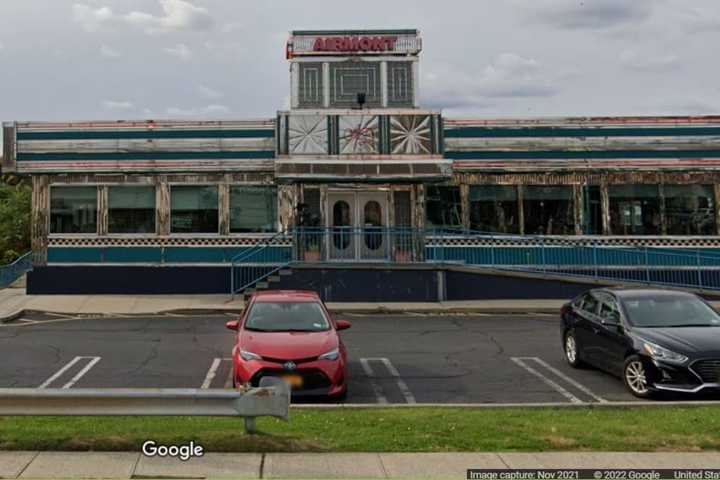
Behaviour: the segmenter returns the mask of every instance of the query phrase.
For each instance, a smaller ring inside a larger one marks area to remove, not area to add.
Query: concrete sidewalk
[[[710,469],[720,467],[720,453],[673,453],[669,452],[649,453],[596,453],[584,452],[550,453],[331,453],[324,454],[282,453],[273,454],[209,453],[185,462],[172,458],[146,457],[138,453],[124,452],[112,453],[92,452],[0,452],[0,478],[45,479],[68,478],[84,479],[91,478],[253,478],[317,479],[322,478],[360,478],[455,479],[466,478],[466,469],[621,469]]]
[[[244,304],[237,297],[234,301],[229,295],[172,295],[168,296],[132,295],[27,295],[23,288],[9,288],[0,291],[0,322],[9,321],[22,315],[27,312],[41,312],[71,315],[144,315],[164,313],[203,312],[241,312]],[[546,300],[501,300],[455,301],[432,303],[394,303],[390,302],[374,303],[327,303],[328,307],[332,312],[353,313],[399,313],[408,311],[422,313],[553,313],[557,313],[566,299],[548,299]]]

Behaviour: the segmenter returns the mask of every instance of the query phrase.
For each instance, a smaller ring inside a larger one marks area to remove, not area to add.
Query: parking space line
[[[83,357],[81,358],[91,359],[91,361],[67,383],[61,388],[65,389],[70,388],[92,368],[96,364],[100,361],[101,357]]]
[[[526,364],[524,360],[528,360],[528,357],[511,357],[511,360],[519,366],[540,379],[546,384],[552,388],[573,403],[582,404],[586,402],[584,402],[557,383],[532,367]]]
[[[214,358],[214,359],[209,369],[201,386],[201,389],[209,389],[213,380],[215,379],[218,370],[222,362],[232,360],[229,358]]]
[[[231,364],[229,371],[224,384],[223,388],[227,389],[231,389],[233,385],[233,376],[234,372],[233,369],[233,365]]]
[[[69,362],[44,382],[37,388],[42,389],[46,388],[59,378],[74,366],[74,365],[82,360],[90,360],[86,366],[82,369],[68,382],[60,388],[66,389],[70,388],[92,368],[96,363],[100,361],[101,357],[77,356]]]
[[[591,397],[600,403],[607,403],[607,400],[603,398],[596,394],[586,387],[557,369],[553,367],[539,357],[529,357],[533,360],[543,366],[547,369],[552,372],[557,376],[561,378],[582,392]]]
[[[383,391],[379,384],[374,380],[376,378],[375,373],[369,363],[370,359],[364,358],[360,358],[360,362],[363,369],[367,377],[370,378],[370,383],[377,399],[378,403],[385,404],[389,403],[385,396]]]
[[[388,358],[378,358],[378,360],[384,363],[389,372],[396,378],[396,382],[399,388],[406,400],[407,404],[413,404],[417,403],[414,396],[405,382],[401,377],[398,370],[396,368],[390,361]]]

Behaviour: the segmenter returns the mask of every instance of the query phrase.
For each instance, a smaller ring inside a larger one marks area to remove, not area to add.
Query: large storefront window
[[[171,186],[171,233],[204,233],[217,234],[219,230],[218,199],[218,186]]]
[[[154,186],[110,186],[108,190],[108,233],[113,234],[142,234],[155,233],[155,223],[156,195]]]
[[[52,186],[50,189],[51,201],[50,224],[50,233],[57,234],[97,234],[97,187],[93,186],[81,187],[58,187]]]
[[[455,186],[428,186],[426,190],[426,222],[428,228],[462,228],[461,203],[460,187]]]
[[[716,231],[714,193],[712,185],[665,185],[664,190],[667,231],[668,235],[714,235]]]
[[[575,233],[573,199],[573,188],[569,186],[526,186],[523,193],[524,221],[524,233],[531,235],[571,235]]]
[[[277,231],[277,190],[273,187],[232,186],[230,194],[230,232],[235,233],[252,233],[273,232]]]
[[[485,186],[470,186],[470,228],[477,231],[503,233],[519,233],[518,213],[519,209],[516,186],[504,186],[489,185]]]
[[[609,190],[610,224],[611,233],[615,235],[659,235],[661,231],[661,202],[658,185],[610,185]]]

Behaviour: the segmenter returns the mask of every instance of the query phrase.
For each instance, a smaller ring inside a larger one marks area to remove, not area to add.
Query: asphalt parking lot
[[[575,370],[565,365],[560,347],[557,317],[553,315],[461,316],[408,315],[351,315],[339,316],[352,322],[352,328],[342,334],[350,355],[348,403],[528,403],[547,402],[590,403],[634,400],[618,379],[593,369]],[[230,388],[230,354],[234,334],[224,328],[229,315],[195,316],[159,316],[143,318],[77,318],[43,315],[0,325],[0,387],[89,388]]]

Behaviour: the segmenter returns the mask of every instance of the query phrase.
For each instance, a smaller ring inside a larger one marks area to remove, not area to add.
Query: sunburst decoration
[[[290,115],[288,129],[289,135],[289,150],[290,154],[328,154],[328,128],[327,117],[318,115]]]
[[[378,116],[373,116],[357,115],[355,116],[341,116],[339,120],[340,141],[339,144],[341,154],[376,154],[379,152],[378,145]]]
[[[431,139],[430,116],[422,115],[391,116],[391,150],[393,154],[431,154]]]

